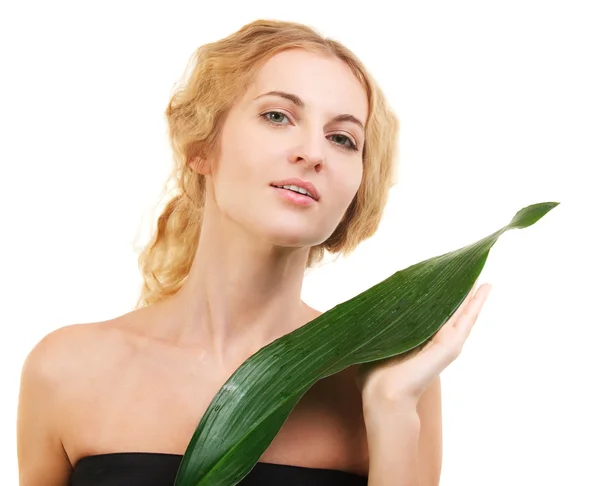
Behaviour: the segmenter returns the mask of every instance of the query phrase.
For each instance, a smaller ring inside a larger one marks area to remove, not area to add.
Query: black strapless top
[[[122,452],[87,456],[80,459],[75,465],[70,478],[69,486],[173,486],[177,472],[183,456],[174,454],[139,452]],[[239,482],[237,486],[367,486],[369,478],[356,474],[338,470],[309,468],[305,467],[258,462],[251,471]]]

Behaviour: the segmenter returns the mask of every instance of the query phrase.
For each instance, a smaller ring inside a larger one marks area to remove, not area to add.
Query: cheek
[[[246,183],[256,171],[256,161],[258,157],[256,150],[256,143],[249,139],[244,135],[235,136],[232,134],[223,145],[219,166],[219,177],[221,186],[230,190],[236,191],[240,190],[240,186],[247,186]]]
[[[238,220],[241,214],[251,211],[253,204],[258,204],[261,196],[268,181],[265,177],[265,168],[260,163],[264,158],[257,152],[256,148],[245,144],[240,140],[236,140],[235,143],[228,143],[221,156],[219,163],[219,169],[214,179],[215,199],[221,211]]]
[[[333,178],[338,182],[335,189],[336,199],[333,204],[334,209],[332,211],[331,216],[341,221],[346,213],[361,184],[361,178],[362,172],[349,175],[348,173],[343,174],[339,174],[337,178]]]
[[[354,180],[353,191],[353,198],[359,188],[362,183],[363,174],[363,170],[362,161],[357,175]]]
[[[361,184],[363,175],[362,164],[357,169],[350,174],[347,174],[344,186],[344,199],[346,202],[346,207],[349,205],[356,194]]]

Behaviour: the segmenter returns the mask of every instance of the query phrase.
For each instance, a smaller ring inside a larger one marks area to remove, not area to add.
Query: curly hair
[[[334,56],[345,62],[365,89],[369,109],[365,129],[365,143],[363,153],[363,176],[358,190],[340,223],[326,241],[310,248],[306,269],[322,260],[325,250],[333,254],[348,254],[377,231],[388,197],[389,190],[395,183],[395,173],[398,145],[399,122],[376,82],[356,56],[339,42],[321,35],[311,27],[294,22],[270,20],[255,20],[223,39],[200,46],[192,56],[181,80],[176,86],[166,109],[169,139],[174,161],[173,171],[165,186],[170,183],[174,186],[174,195],[165,206],[157,221],[154,234],[139,256],[138,261],[143,280],[142,290],[136,308],[156,303],[176,293],[180,289],[188,275],[197,249],[202,222],[205,191],[205,177],[190,168],[190,162],[199,156],[203,157],[218,151],[222,123],[231,106],[245,91],[262,65],[272,56],[285,50],[302,48],[310,52]]]

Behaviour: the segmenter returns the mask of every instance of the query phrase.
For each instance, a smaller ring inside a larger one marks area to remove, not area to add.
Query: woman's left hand
[[[439,374],[452,362],[458,357],[467,338],[491,289],[491,284],[485,284],[480,286],[475,294],[476,284],[457,310],[432,338],[423,346],[418,347],[407,353],[382,360],[370,367],[368,363],[359,372],[356,379],[356,384],[363,396],[363,405],[370,406],[382,402],[394,404],[400,402],[416,403],[421,395]]]

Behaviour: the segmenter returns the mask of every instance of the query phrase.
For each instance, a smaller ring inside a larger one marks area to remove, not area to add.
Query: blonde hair
[[[189,163],[199,156],[203,158],[218,151],[222,123],[230,107],[245,91],[262,65],[273,55],[288,49],[300,48],[311,52],[335,56],[346,63],[365,89],[369,106],[365,129],[365,143],[363,153],[363,177],[358,190],[339,225],[325,242],[310,248],[307,263],[307,268],[322,260],[325,251],[347,255],[361,242],[374,234],[380,222],[390,189],[394,183],[399,123],[393,111],[389,108],[381,90],[363,65],[351,51],[336,41],[322,36],[308,26],[292,22],[269,20],[257,20],[246,25],[226,38],[202,46],[196,50],[181,81],[166,108],[170,144],[173,152],[174,166],[170,181],[174,183],[175,195],[166,205],[158,220],[154,234],[137,261],[144,281],[137,308],[156,303],[176,293],[182,286],[190,270],[197,248],[202,221],[205,191],[205,177],[190,168]]]

